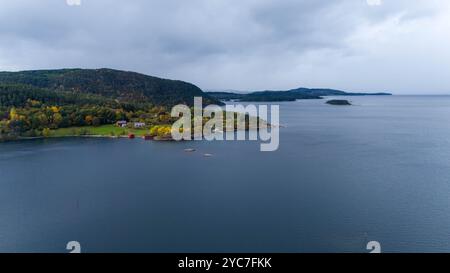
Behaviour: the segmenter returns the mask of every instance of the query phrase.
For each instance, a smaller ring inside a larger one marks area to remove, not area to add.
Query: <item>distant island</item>
[[[326,102],[327,104],[331,105],[344,106],[348,106],[353,105],[347,100],[330,100]]]
[[[389,93],[351,93],[339,90],[329,89],[319,89],[299,88],[295,89],[284,91],[261,91],[244,93],[226,92],[205,92],[210,96],[216,99],[224,101],[256,102],[286,102],[299,100],[306,99],[322,99],[326,96],[360,96],[375,95],[379,96],[384,95],[393,95]]]

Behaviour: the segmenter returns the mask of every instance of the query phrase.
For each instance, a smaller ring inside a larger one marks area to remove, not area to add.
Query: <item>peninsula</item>
[[[60,70],[44,70],[13,72],[0,72],[0,141],[48,137],[68,137],[79,136],[102,137],[144,137],[145,139],[170,140],[172,124],[177,120],[169,115],[172,107],[179,104],[193,106],[195,97],[201,97],[205,105],[215,104],[220,106],[225,104],[221,101],[208,95],[195,85],[183,81],[163,79],[133,72],[108,69],[62,69]],[[250,117],[245,116],[246,121],[249,125]]]
[[[376,96],[385,95],[391,95],[393,94],[383,92],[377,93],[351,93],[339,90],[331,89],[318,89],[300,88],[283,91],[270,91],[242,92],[207,92],[208,95],[216,99],[224,101],[256,102],[286,102],[299,100],[306,99],[321,99],[327,96],[357,96],[378,95]]]

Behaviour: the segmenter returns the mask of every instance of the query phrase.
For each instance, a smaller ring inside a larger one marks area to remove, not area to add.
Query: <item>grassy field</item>
[[[87,135],[110,136],[125,136],[130,133],[134,134],[138,137],[142,136],[149,133],[149,129],[137,129],[121,128],[114,125],[103,125],[96,127],[90,126],[78,127],[62,128],[54,130],[51,130],[50,137],[57,137],[72,136]]]

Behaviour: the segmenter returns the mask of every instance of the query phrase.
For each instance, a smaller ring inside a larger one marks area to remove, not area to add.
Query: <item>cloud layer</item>
[[[233,89],[250,90],[291,88],[300,86],[338,88],[353,91],[391,91],[399,94],[414,93],[450,93],[450,80],[447,75],[450,68],[450,5],[448,0],[383,0],[245,0],[241,1],[219,0],[192,0],[188,1],[160,0],[83,0],[81,5],[68,5],[65,0],[18,0],[12,1],[0,0],[0,70],[14,70],[71,67],[94,68],[106,67],[130,70],[167,78],[181,79],[195,83],[204,89]]]

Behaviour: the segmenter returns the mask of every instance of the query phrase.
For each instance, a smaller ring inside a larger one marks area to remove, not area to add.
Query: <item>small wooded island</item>
[[[344,106],[348,106],[353,105],[347,100],[330,100],[326,102],[327,104],[331,105]]]

